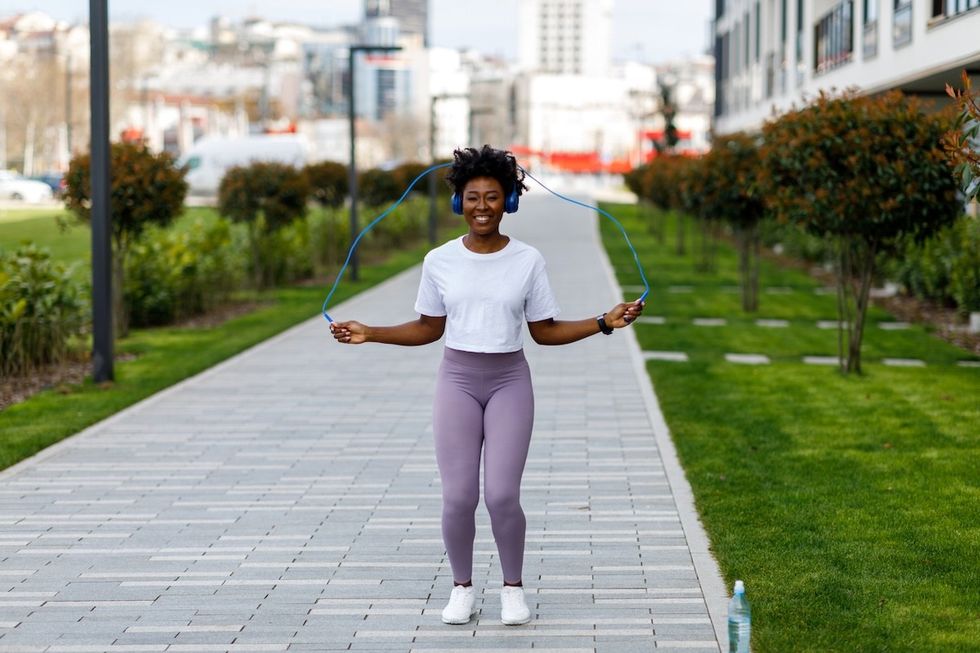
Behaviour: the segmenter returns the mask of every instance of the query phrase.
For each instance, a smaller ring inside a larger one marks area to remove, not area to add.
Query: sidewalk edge
[[[616,332],[626,338],[634,369],[651,423],[667,480],[671,490],[708,610],[710,619],[721,651],[727,651],[727,591],[717,562],[711,552],[708,538],[696,510],[692,490],[681,465],[667,424],[660,407],[634,330],[630,328]],[[622,293],[610,260],[601,240],[597,218],[592,236],[598,241],[598,246],[609,283],[618,298]]]

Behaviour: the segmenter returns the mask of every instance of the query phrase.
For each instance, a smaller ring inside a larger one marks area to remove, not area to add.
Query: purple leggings
[[[433,425],[436,456],[441,478],[443,502],[442,533],[455,581],[464,582],[471,580],[475,531],[475,511],[478,505],[481,449],[485,450],[484,463],[484,497],[498,551],[505,583],[521,581],[524,551],[526,520],[520,504],[520,484],[531,438],[534,403],[529,368],[522,351],[503,353],[475,353],[446,348],[436,381]]]

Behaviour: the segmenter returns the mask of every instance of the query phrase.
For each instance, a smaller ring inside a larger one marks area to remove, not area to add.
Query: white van
[[[193,144],[189,150],[177,161],[177,166],[186,166],[188,170],[186,177],[189,187],[189,193],[197,195],[216,195],[221,181],[226,171],[234,166],[244,166],[257,161],[286,163],[300,168],[308,162],[308,148],[304,137],[293,135],[257,135],[237,138],[204,137]]]

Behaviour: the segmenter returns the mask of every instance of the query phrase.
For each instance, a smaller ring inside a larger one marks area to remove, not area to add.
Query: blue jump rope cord
[[[368,233],[374,226],[388,215],[401,204],[418,181],[428,174],[438,169],[451,166],[452,162],[432,166],[421,173],[411,182],[399,199],[386,210],[370,222],[358,235],[351,245],[344,263],[335,280],[322,306],[322,315],[330,324],[334,321],[329,315],[326,310],[362,237]],[[623,226],[614,216],[599,208],[573,199],[560,194],[552,190],[524,169],[520,168],[527,177],[531,178],[543,188],[554,195],[570,203],[594,210],[611,220],[619,229],[632,253],[645,288],[644,292],[638,300],[642,302],[650,292],[650,287],[636,251]]]

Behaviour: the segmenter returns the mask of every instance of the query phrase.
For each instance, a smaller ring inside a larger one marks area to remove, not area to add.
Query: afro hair
[[[528,188],[523,182],[525,176],[523,170],[518,167],[515,157],[509,152],[492,148],[486,144],[479,150],[470,147],[454,150],[454,161],[445,179],[457,194],[461,194],[469,180],[479,177],[490,177],[497,180],[507,195],[515,188],[519,196]]]

